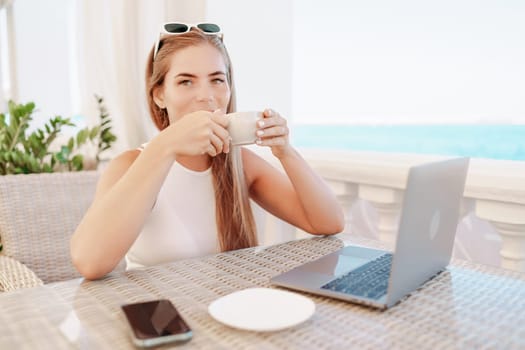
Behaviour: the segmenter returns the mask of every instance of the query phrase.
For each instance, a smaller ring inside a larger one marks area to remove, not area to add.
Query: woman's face
[[[225,114],[230,98],[230,89],[227,79],[225,62],[220,52],[214,47],[208,44],[196,46],[191,46],[176,52],[171,56],[170,67],[165,77],[163,86],[154,92],[155,101],[159,107],[167,109],[171,124],[186,114],[200,110],[213,111],[220,108]]]

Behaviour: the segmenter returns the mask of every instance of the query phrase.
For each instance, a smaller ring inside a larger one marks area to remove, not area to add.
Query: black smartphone
[[[175,307],[168,299],[157,300],[123,305],[121,307],[131,327],[133,341],[137,346],[144,347],[156,346],[162,344],[172,342],[186,342],[192,338],[192,332]]]

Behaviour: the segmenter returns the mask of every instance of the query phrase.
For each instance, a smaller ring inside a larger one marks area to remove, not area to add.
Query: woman
[[[151,116],[160,132],[148,143],[139,149],[127,151],[111,161],[101,177],[93,202],[71,239],[71,253],[73,262],[82,275],[89,279],[99,278],[110,272],[125,255],[128,268],[150,265],[168,261],[257,245],[256,229],[249,201],[249,197],[270,213],[312,234],[334,234],[342,231],[344,224],[342,211],[331,191],[289,144],[286,120],[270,109],[266,109],[258,126],[258,145],[270,147],[273,154],[281,162],[286,174],[277,170],[250,150],[240,147],[232,147],[227,129],[228,119],[224,114],[235,111],[235,91],[233,83],[231,63],[218,29],[207,33],[196,27],[188,26],[186,31],[177,35],[162,34],[149,56],[146,72],[146,89]]]

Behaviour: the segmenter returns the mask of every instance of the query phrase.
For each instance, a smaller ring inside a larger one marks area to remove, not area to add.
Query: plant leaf
[[[79,171],[83,169],[83,156],[79,154],[78,154],[74,156],[71,161],[74,169],[77,171]]]

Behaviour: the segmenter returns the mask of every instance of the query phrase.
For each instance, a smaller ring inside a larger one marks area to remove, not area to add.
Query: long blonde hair
[[[250,247],[257,245],[257,236],[255,223],[249,200],[249,195],[243,168],[240,147],[232,147],[228,154],[222,153],[212,158],[211,164],[216,203],[216,222],[220,247],[221,251],[225,251]],[[153,48],[150,52],[147,63],[146,72],[146,92],[151,118],[158,129],[162,130],[169,126],[169,120],[166,109],[162,109],[155,104],[153,97],[154,89],[162,87],[166,75],[170,67],[170,57],[180,50],[188,47],[209,44],[216,48],[221,53],[226,66],[227,80],[230,87],[231,94],[227,109],[228,113],[234,112],[236,108],[235,90],[233,80],[231,61],[221,38],[215,35],[207,35],[197,29],[193,29],[185,34],[169,36],[162,39],[161,45],[154,61],[153,58]]]

